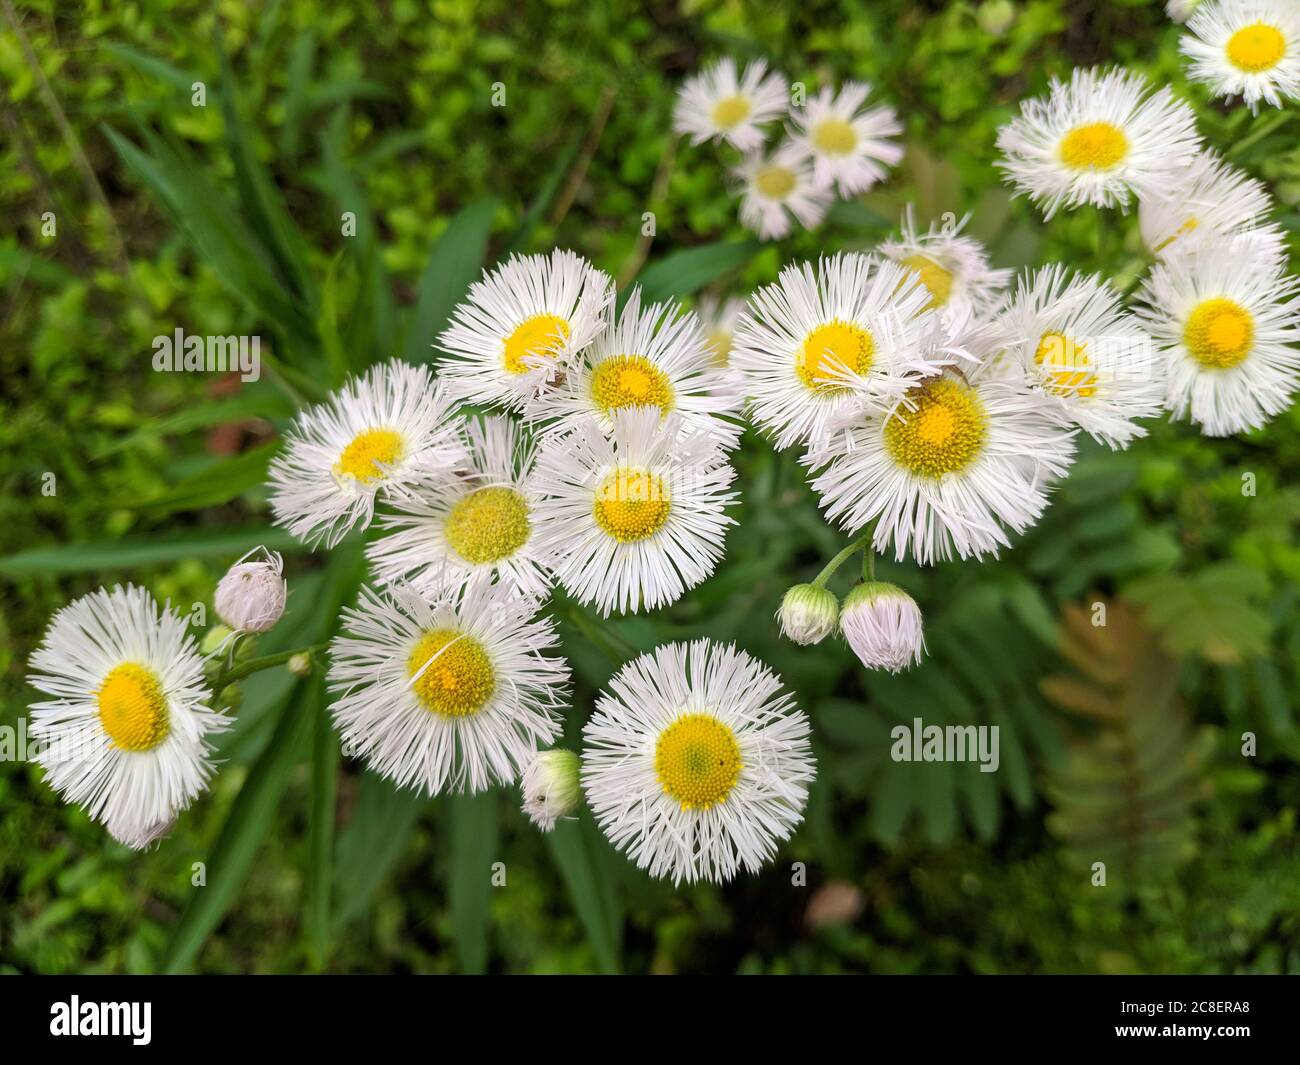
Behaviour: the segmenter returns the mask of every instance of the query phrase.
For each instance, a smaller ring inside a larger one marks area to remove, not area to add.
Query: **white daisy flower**
[[[386,501],[398,498],[426,478],[460,462],[463,454],[451,421],[450,402],[427,369],[393,359],[350,381],[327,401],[298,414],[283,451],[270,466],[271,505],[276,523],[307,544],[333,546],[355,527],[366,528],[372,519],[377,495]]]
[[[537,603],[509,587],[480,580],[431,598],[397,587],[382,595],[363,588],[357,607],[343,610],[343,632],[331,643],[328,684],[339,697],[330,710],[347,750],[360,755],[376,772],[403,787],[413,787],[434,796],[444,790],[477,792],[498,784],[513,785],[538,749],[554,741],[561,731],[560,710],[566,705],[569,670],[565,660],[543,654],[560,644],[552,619],[535,615]]]
[[[1057,264],[1021,278],[1011,299],[978,331],[992,358],[1004,357],[1046,401],[1049,410],[1065,424],[1074,424],[1111,448],[1121,448],[1147,432],[1134,419],[1156,417],[1162,410],[1165,384],[1162,359],[1138,321],[1125,312],[1120,295],[1098,275],[1077,275]]]
[[[213,769],[209,736],[228,728],[228,719],[207,706],[210,695],[204,683],[203,660],[188,629],[188,618],[159,606],[146,590],[131,585],[99,590],[77,599],[56,613],[31,662],[30,685],[53,699],[31,704],[31,735],[42,743],[35,760],[44,768],[50,785],[67,801],[82,806],[117,839],[139,850],[157,838],[180,811],[186,809],[206,787]]]
[[[385,584],[404,583],[425,594],[434,594],[476,578],[497,579],[538,600],[550,593],[551,579],[537,545],[536,506],[539,498],[533,486],[534,448],[522,429],[508,416],[466,419],[462,432],[468,457],[462,469],[447,471],[410,496],[393,504],[393,512],[380,517],[379,525],[389,532],[366,549],[378,581]]]
[[[1266,245],[1280,253],[1285,239],[1277,226],[1261,224],[1273,208],[1273,201],[1265,185],[1225,162],[1215,153],[1208,151],[1199,154],[1178,181],[1167,188],[1143,197],[1139,205],[1139,222],[1144,243],[1154,256],[1161,256],[1172,246],[1177,251],[1180,238],[1193,234],[1212,233],[1225,236],[1243,236]]]
[[[913,598],[897,586],[887,582],[867,581],[854,586],[845,598],[840,615],[841,632],[860,661],[869,669],[885,669],[892,673],[898,673],[919,663],[925,648],[922,613]]]
[[[673,116],[673,131],[690,136],[693,144],[699,144],[707,140],[726,141],[742,151],[753,150],[765,141],[762,125],[785,114],[788,104],[787,82],[778,72],[768,72],[765,60],[756,60],[748,64],[739,76],[734,59],[725,58],[689,79],[679,88]]]
[[[1068,85],[1052,79],[1049,96],[1023,101],[1020,115],[999,130],[997,146],[1006,158],[996,164],[1021,193],[1025,193],[1051,218],[1062,205],[1072,209],[1083,204],[1127,208],[1133,196],[1150,195],[1175,182],[1201,146],[1194,112],[1165,86],[1152,94],[1150,84],[1141,76],[1119,68],[1105,73],[1092,69],[1075,71]]]
[[[665,645],[626,664],[611,680],[584,729],[582,783],[596,819],[611,843],[652,876],[671,878],[673,882],[728,881],[740,870],[756,874],[800,823],[815,770],[807,718],[793,704],[776,674],[741,650],[706,640]]]
[[[449,355],[439,365],[439,377],[453,398],[475,404],[498,404],[517,411],[602,329],[616,291],[611,278],[571,251],[556,249],[550,255],[514,256],[473,284],[465,300],[457,306],[448,329],[439,337],[438,344]]]
[[[605,615],[655,609],[673,602],[710,575],[723,555],[724,530],[735,521],[722,512],[738,498],[729,488],[735,474],[714,436],[685,430],[677,413],[663,418],[657,408],[643,407],[616,411],[609,436],[591,419],[572,432],[546,441],[538,457],[536,487],[543,497],[537,508],[538,542],[559,582],[581,603],[592,605]]]
[[[723,300],[711,295],[700,297],[696,312],[703,326],[709,345],[713,352],[715,366],[728,367],[733,344],[736,323],[746,304],[745,299],[734,297]]]
[[[882,105],[863,109],[871,88],[866,82],[847,81],[837,94],[827,87],[806,102],[804,108],[792,111],[793,141],[813,162],[814,182],[826,188],[834,186],[842,196],[849,197],[866,191],[885,178],[889,169],[900,162],[904,153],[896,139],[903,131],[894,108]]]
[[[748,155],[732,172],[741,184],[740,221],[748,228],[767,241],[786,237],[792,229],[792,217],[806,229],[813,229],[820,223],[831,203],[831,193],[816,182],[810,165],[802,149],[791,141],[785,141],[770,154],[755,152]]]
[[[1216,97],[1241,96],[1253,113],[1263,100],[1280,109],[1284,98],[1300,99],[1300,6],[1293,0],[1206,0],[1191,16],[1179,47],[1191,61],[1188,73],[1192,80],[1208,84]]]
[[[738,378],[732,371],[718,365],[698,317],[672,302],[641,308],[639,288],[633,289],[621,312],[570,367],[563,382],[541,393],[528,408],[528,416],[542,423],[543,433],[568,432],[587,419],[595,419],[608,432],[615,412],[636,407],[655,407],[663,416],[676,411],[688,430],[712,433],[729,449],[735,448],[744,427],[734,418],[743,406]]]
[[[754,292],[748,309],[738,321],[731,365],[742,375],[754,422],[774,435],[778,449],[797,443],[818,444],[864,404],[888,408],[914,381],[918,374],[936,373],[937,365],[921,354],[935,317],[926,310],[931,294],[906,267],[857,254],[839,254],[829,259],[785,267],[776,282]]]
[[[914,272],[930,294],[929,308],[938,310],[946,324],[955,329],[993,308],[1011,278],[1012,270],[990,268],[987,250],[982,243],[961,233],[970,216],[958,220],[950,216],[941,222],[932,223],[927,233],[922,234],[917,230],[913,208],[909,204],[903,217],[900,240],[882,242],[879,249],[881,254]]]
[[[1188,416],[1209,436],[1229,435],[1260,427],[1289,406],[1300,379],[1300,278],[1286,275],[1285,260],[1237,238],[1215,238],[1196,241],[1183,254],[1158,263],[1143,287],[1141,315],[1167,361],[1167,406],[1178,417]]]
[[[914,385],[892,414],[866,417],[839,446],[811,451],[803,461],[813,469],[822,469],[812,483],[828,516],[853,533],[876,521],[872,547],[881,554],[891,545],[900,562],[909,552],[922,566],[957,555],[963,559],[993,554],[1010,543],[1004,526],[1020,533],[1037,521],[1047,504],[1050,484],[1066,472],[1074,456],[1073,436],[1048,415],[1043,399],[1015,381],[996,379],[970,384],[955,374],[945,373]]]

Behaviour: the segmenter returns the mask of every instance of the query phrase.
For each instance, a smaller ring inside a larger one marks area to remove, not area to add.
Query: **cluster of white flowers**
[[[775,675],[740,651],[711,642],[663,647],[630,663],[611,681],[581,755],[556,749],[570,676],[547,601],[555,587],[604,616],[666,607],[709,576],[722,557],[735,476],[729,457],[742,434],[740,378],[726,366],[725,309],[712,329],[678,304],[645,305],[635,289],[619,305],[612,280],[573,253],[509,259],[473,286],[438,342],[444,353],[438,374],[397,361],[380,366],[301,417],[271,475],[276,520],[306,541],[330,543],[377,518],[367,553],[375,582],[348,611],[331,649],[332,715],[347,747],[396,784],[438,793],[522,783],[524,811],[545,831],[576,807],[584,790],[603,829],[642,866],[673,879],[728,878],[739,868],[756,869],[799,822],[812,769],[806,720],[779,691]],[[497,408],[496,413],[459,415],[468,404]]]
[[[556,588],[603,616],[664,608],[707,579],[719,564],[737,493],[732,459],[747,417],[780,448],[797,445],[826,515],[856,538],[813,582],[789,590],[778,613],[782,633],[802,645],[839,633],[868,668],[898,671],[918,664],[925,648],[921,609],[903,589],[873,577],[876,552],[921,564],[994,555],[1039,519],[1072,463],[1080,432],[1111,448],[1126,448],[1163,409],[1219,436],[1256,428],[1288,406],[1300,378],[1300,295],[1265,187],[1204,149],[1191,108],[1127,71],[1084,70],[1028,103],[997,137],[1006,176],[1049,217],[1064,208],[1137,206],[1152,265],[1134,310],[1106,279],[1053,264],[1012,279],[953,216],[921,232],[909,209],[898,236],[873,249],[792,264],[746,301],[701,301],[699,313],[617,292],[610,278],[571,251],[509,259],[472,286],[442,336],[439,372],[395,360],[373,368],[299,416],[270,475],[275,522],[310,546],[332,547],[350,532],[374,526],[366,551],[372,577],[329,648],[332,717],[348,748],[397,784],[433,794],[522,783],[524,811],[547,831],[585,799],[608,838],[654,876],[723,880],[760,867],[800,823],[814,769],[807,722],[771,671],[742,651],[707,640],[664,645],[623,665],[600,696],[580,754],[555,748],[570,689],[551,598]],[[32,708],[50,782],[132,847],[150,844],[203,789],[213,770],[210,737],[227,726],[224,667],[209,676],[184,618],[131,587],[93,593],[59,611],[32,662],[32,685],[53,698]],[[831,191],[860,192],[898,160],[893,112],[863,109],[867,88],[851,84],[794,112],[792,138],[768,156],[750,155],[745,217],[768,236],[822,211]],[[1296,30],[1291,10],[1265,0],[1208,1],[1188,24],[1202,43],[1227,25],[1219,59],[1258,68],[1223,85],[1250,103],[1291,94]],[[786,82],[757,62],[742,73],[726,60],[682,89],[676,127],[758,153],[764,124],[787,113]],[[272,627],[286,606],[279,556],[236,563],[215,592],[218,614],[240,640]],[[864,579],[840,602],[824,585],[837,565],[865,549]]]
[[[741,191],[740,221],[764,239],[781,239],[789,233],[795,220],[806,229],[816,228],[836,196],[851,197],[873,188],[902,159],[903,151],[896,140],[903,130],[892,107],[866,105],[872,87],[859,81],[845,82],[837,91],[827,88],[805,101],[801,83],[790,87],[784,77],[761,60],[750,62],[741,73],[733,59],[725,58],[686,81],[680,89],[673,117],[674,131],[689,136],[695,145],[708,141],[724,143],[742,153],[731,172]],[[784,138],[769,149],[766,128],[783,119],[789,120]]]

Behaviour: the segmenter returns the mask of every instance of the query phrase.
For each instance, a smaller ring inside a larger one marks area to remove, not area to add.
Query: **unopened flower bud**
[[[810,584],[800,584],[792,587],[785,593],[777,616],[784,636],[796,643],[804,646],[818,643],[835,630],[839,611],[837,599],[833,593],[821,586]]]
[[[284,610],[286,599],[286,585],[282,575],[282,560],[278,554],[264,550],[265,560],[241,561],[232,566],[219,583],[214,600],[216,612],[223,622],[235,631],[260,633],[268,630],[278,621]]]
[[[291,674],[300,677],[310,676],[313,666],[312,654],[306,650],[293,655],[287,660],[287,668]]]
[[[870,581],[855,586],[844,599],[840,614],[840,628],[845,638],[864,665],[873,669],[885,669],[895,673],[919,663],[924,649],[923,623],[922,614],[917,604],[904,590],[890,583]]]
[[[579,780],[579,757],[567,749],[553,749],[538,752],[524,771],[522,783],[523,802],[522,809],[541,830],[548,832],[553,829],[557,820],[575,810],[581,801],[581,792]]]

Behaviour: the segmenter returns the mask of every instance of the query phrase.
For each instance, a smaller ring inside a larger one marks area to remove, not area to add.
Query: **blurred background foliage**
[[[1131,282],[1141,264],[1135,218],[1083,209],[1044,224],[1023,201],[1011,201],[992,168],[995,130],[1026,97],[1078,64],[1127,63],[1196,102],[1208,140],[1275,189],[1282,224],[1300,231],[1300,146],[1293,114],[1217,107],[1185,79],[1163,3],[1140,0],[847,0],[809,3],[396,0],[380,4],[155,0],[122,3],[0,0],[0,307],[0,657],[3,725],[16,727],[30,698],[24,663],[56,608],[102,583],[131,579],[183,608],[207,600],[226,565],[258,542],[286,551],[292,605],[263,652],[324,639],[363,575],[359,542],[313,557],[269,527],[262,475],[295,406],[379,357],[431,358],[431,340],[480,266],[509,252],[568,246],[657,296],[744,293],[792,259],[874,245],[912,202],[922,221],[968,210],[999,267],[1059,261]],[[699,634],[735,641],[780,671],[814,721],[820,771],[804,827],[763,875],[679,890],[648,880],[609,849],[587,817],[543,838],[519,814],[517,793],[427,801],[394,791],[337,751],[318,681],[271,670],[250,682],[215,785],[154,851],[133,855],[56,797],[28,764],[0,762],[0,971],[1013,972],[1300,972],[1297,732],[1300,416],[1295,407],[1263,431],[1219,442],[1167,424],[1119,455],[1088,445],[1043,522],[994,563],[925,569],[881,563],[925,609],[930,657],[902,677],[866,673],[842,644],[801,649],[779,640],[771,617],[787,585],[810,577],[843,540],[823,524],[792,453],[778,455],[751,433],[737,459],[744,500],[719,573],[669,611],[610,622],[619,642],[559,597],[556,607],[577,680],[567,739],[575,744],[595,693],[621,661],[619,649]],[[766,58],[811,88],[850,77],[870,80],[903,114],[909,154],[890,183],[782,244],[758,245],[737,224],[720,151],[678,144],[668,131],[674,90],[683,77],[720,54]],[[153,336],[260,334],[267,371],[258,383],[150,371]],[[891,762],[889,728],[912,721],[1000,725],[1001,768]],[[341,236],[342,212],[356,214],[356,237]],[[1107,862],[1107,887],[1092,886],[1095,861]]]

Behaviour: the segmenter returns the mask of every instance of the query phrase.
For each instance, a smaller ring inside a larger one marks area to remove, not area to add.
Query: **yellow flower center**
[[[643,356],[626,354],[605,359],[596,366],[592,373],[591,390],[593,400],[599,409],[607,415],[618,409],[639,406],[656,406],[664,415],[674,407],[674,394],[668,375]]]
[[[814,147],[821,153],[831,155],[847,155],[856,147],[858,140],[857,134],[850,123],[840,119],[831,118],[820,122],[813,131],[811,139]]]
[[[716,103],[712,112],[712,120],[719,129],[730,129],[742,122],[750,115],[752,108],[748,99],[738,94],[721,100]]]
[[[777,165],[767,165],[758,171],[755,178],[755,186],[760,194],[769,199],[781,201],[791,194],[796,186],[796,175],[790,169]]]
[[[1086,345],[1077,343],[1072,339],[1058,332],[1045,332],[1041,338],[1035,354],[1035,362],[1046,370],[1047,378],[1046,389],[1058,395],[1088,397],[1095,396],[1097,389],[1097,377],[1087,370],[1092,365],[1086,353]]]
[[[659,735],[655,753],[655,770],[665,793],[680,804],[683,810],[706,809],[725,800],[738,781],[742,767],[741,753],[734,732],[728,727],[709,714],[688,714],[677,719]]]
[[[733,340],[732,333],[724,329],[719,329],[711,332],[708,338],[708,342],[714,353],[714,363],[719,366],[727,366]]]
[[[927,289],[932,297],[926,309],[934,309],[944,306],[950,299],[954,282],[953,273],[929,257],[919,254],[914,254],[903,259],[902,264],[917,273],[923,286]]]
[[[1229,41],[1226,49],[1229,60],[1240,70],[1247,73],[1260,73],[1276,66],[1285,54],[1287,41],[1282,32],[1274,26],[1263,23],[1255,23],[1238,30]]]
[[[503,344],[502,360],[505,370],[511,374],[522,374],[535,367],[535,361],[530,366],[530,361],[539,358],[553,358],[569,337],[571,332],[569,323],[563,318],[552,314],[542,313],[527,319],[518,325]]]
[[[448,718],[469,716],[480,711],[494,693],[496,686],[495,674],[489,656],[477,640],[450,629],[433,629],[422,636],[408,657],[407,666],[413,689],[423,706],[429,711]]]
[[[108,673],[96,694],[101,725],[116,747],[131,752],[149,751],[164,741],[170,731],[168,705],[159,680],[152,671],[139,664],[128,662],[117,666]]]
[[[1197,305],[1187,319],[1184,330],[1184,343],[1197,362],[1209,369],[1228,369],[1241,363],[1252,350],[1255,332],[1254,319],[1250,312],[1234,301],[1224,298],[1211,298]]]
[[[906,396],[913,408],[902,406],[887,421],[884,430],[885,444],[892,457],[901,467],[920,476],[936,478],[962,470],[975,460],[982,448],[986,437],[986,416],[974,390],[949,378],[938,378],[910,390]]]
[[[611,537],[622,543],[639,541],[654,534],[667,520],[672,506],[667,488],[658,474],[645,470],[622,469],[606,477],[596,491],[593,507],[593,515],[598,526]]]
[[[1096,122],[1078,126],[1068,132],[1060,142],[1060,157],[1067,166],[1079,170],[1089,169],[1110,170],[1126,157],[1129,147],[1128,138],[1120,128],[1108,122]]]
[[[456,553],[471,564],[487,564],[511,556],[527,541],[531,528],[527,503],[517,490],[505,486],[494,486],[475,490],[454,504],[446,518],[444,534],[448,543]]]
[[[872,365],[874,352],[874,338],[868,330],[854,324],[835,319],[814,329],[806,339],[796,362],[796,371],[805,388],[824,395],[842,394],[847,388],[834,379],[834,372],[847,369],[859,375],[865,375]]]
[[[386,474],[385,468],[394,464],[402,457],[405,447],[403,437],[395,430],[379,428],[365,431],[354,438],[343,451],[334,467],[336,474],[349,475],[364,482],[382,479]]]

